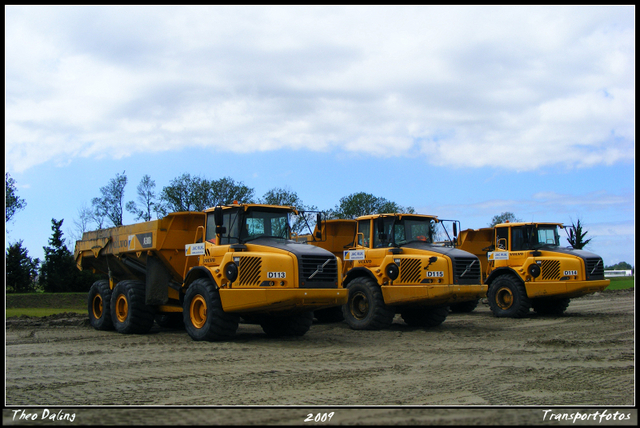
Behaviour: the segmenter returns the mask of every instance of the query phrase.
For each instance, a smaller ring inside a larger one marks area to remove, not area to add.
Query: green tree
[[[9,173],[5,173],[6,193],[5,191],[6,201],[6,222],[10,221],[16,213],[16,212],[25,208],[26,204],[25,200],[18,196],[15,184],[15,180],[11,177]]]
[[[502,212],[502,213],[493,217],[491,222],[489,223],[489,227],[493,227],[498,224],[509,222],[513,223],[514,222],[518,222],[523,221],[520,219],[515,217],[517,216],[511,212]]]
[[[263,197],[259,199],[259,203],[263,204],[274,205],[291,206],[295,207],[300,210],[304,210],[305,206],[304,204],[297,194],[297,193],[288,189],[278,188],[273,188],[266,192]]]
[[[113,226],[123,226],[123,207],[124,189],[127,183],[127,178],[124,170],[122,174],[116,174],[115,178],[110,180],[108,185],[100,188],[101,195],[103,196],[91,199],[97,223],[102,228],[102,219],[106,218],[110,220]]]
[[[142,208],[138,208],[136,201],[129,201],[126,205],[127,212],[128,211],[136,216],[136,220],[150,221],[152,217],[152,212],[157,211],[157,206],[155,190],[154,191],[156,185],[155,181],[151,179],[149,175],[144,175],[137,187],[138,200]]]
[[[176,178],[171,181],[169,186],[164,187],[161,193],[160,198],[163,204],[161,210],[162,214],[165,215],[170,212],[189,211],[202,211],[207,208],[219,205],[229,204],[235,201],[242,203],[249,203],[253,201],[254,190],[228,177],[222,178],[218,180],[208,180],[197,176],[192,178],[190,174],[186,173],[181,176]]]
[[[165,186],[161,192],[160,197],[163,204],[161,208],[160,208],[163,215],[165,215],[170,212],[192,211],[191,200],[191,192],[193,185],[193,181],[190,174],[186,173],[181,176],[173,179],[168,186]]]
[[[624,261],[623,261],[616,264],[610,266],[606,266],[605,269],[610,270],[633,270],[633,266],[628,263]]]
[[[351,219],[356,218],[360,216],[372,214],[393,213],[415,213],[414,208],[401,206],[396,203],[381,197],[377,197],[371,194],[363,192],[359,192],[347,196],[340,199],[339,204],[330,212],[329,216],[334,218]]]
[[[577,221],[574,225],[573,220],[570,228],[565,228],[567,235],[567,239],[570,245],[575,249],[581,249],[585,247],[592,239],[584,239],[588,232],[589,231],[583,230],[583,224],[582,226],[580,219],[577,219]]]
[[[40,261],[38,258],[33,259],[29,257],[27,249],[22,246],[23,241],[21,240],[11,245],[10,245],[6,252],[6,291],[18,293],[33,292],[36,288],[36,278]]]
[[[208,205],[206,208],[221,205],[231,204],[235,201],[242,203],[252,203],[254,200],[254,190],[245,185],[241,182],[237,182],[228,176],[223,178],[210,182],[209,198],[207,199]]]
[[[76,266],[74,258],[72,254],[65,245],[61,228],[64,220],[58,221],[52,218],[52,235],[49,241],[49,246],[44,248],[45,254],[45,258],[40,270],[39,284],[45,291],[50,292],[88,291],[93,279],[90,275],[80,273]]]

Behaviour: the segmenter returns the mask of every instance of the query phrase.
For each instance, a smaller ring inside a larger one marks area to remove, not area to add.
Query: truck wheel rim
[[[512,291],[507,287],[503,287],[498,289],[496,293],[496,302],[499,307],[504,310],[508,309],[513,305],[514,297]]]
[[[354,318],[361,320],[367,316],[369,309],[368,299],[365,294],[361,292],[357,292],[352,296],[350,304],[350,311]]]
[[[207,305],[205,300],[203,296],[197,294],[192,300],[190,304],[190,308],[189,312],[191,321],[194,326],[199,329],[203,327],[206,321],[207,317]]]
[[[103,302],[102,297],[98,294],[96,294],[93,299],[92,304],[92,309],[93,315],[95,319],[99,319],[102,317],[103,311]]]
[[[116,316],[119,322],[124,322],[128,315],[128,303],[126,297],[121,293],[117,298],[115,308]]]

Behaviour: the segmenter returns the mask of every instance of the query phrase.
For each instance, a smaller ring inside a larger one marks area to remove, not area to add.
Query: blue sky
[[[486,227],[494,215],[509,211],[524,220],[570,223],[580,218],[593,240],[586,248],[603,256],[606,266],[623,260],[635,265],[635,6],[297,6],[172,6],[5,6],[5,170],[16,180],[18,195],[28,203],[7,226],[6,245],[21,239],[32,257],[42,258],[51,233],[51,219],[64,219],[63,230],[72,250],[79,213],[117,173],[127,172],[125,201],[136,200],[136,187],[145,173],[155,180],[158,191],[184,172],[210,179],[230,177],[254,189],[257,197],[278,186],[296,192],[304,203],[325,210],[337,205],[340,198],[356,192],[371,193],[423,213],[460,220],[464,229]],[[135,223],[133,215],[125,213],[125,223]]]

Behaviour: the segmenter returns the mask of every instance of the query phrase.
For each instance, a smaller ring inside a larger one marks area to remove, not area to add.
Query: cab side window
[[[512,230],[512,241],[511,250],[516,251],[525,250],[525,241],[526,239],[525,234],[525,230],[521,227],[513,227]]]
[[[223,216],[223,226],[225,229],[225,233],[221,237],[221,244],[226,245],[240,242],[239,241],[238,236],[238,213],[225,213]]]
[[[370,242],[370,220],[362,220],[358,222],[358,226],[357,245],[367,247],[368,249]]]
[[[505,250],[509,250],[509,228],[507,227],[503,227],[501,228],[497,228],[496,231],[496,248],[499,249]]]

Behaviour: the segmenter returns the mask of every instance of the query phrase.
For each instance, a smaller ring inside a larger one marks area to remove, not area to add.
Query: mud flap
[[[147,271],[146,274],[146,282],[145,303],[148,305],[161,305],[168,302],[168,292],[169,284],[172,278],[162,262],[155,256],[148,256],[146,264]]]

